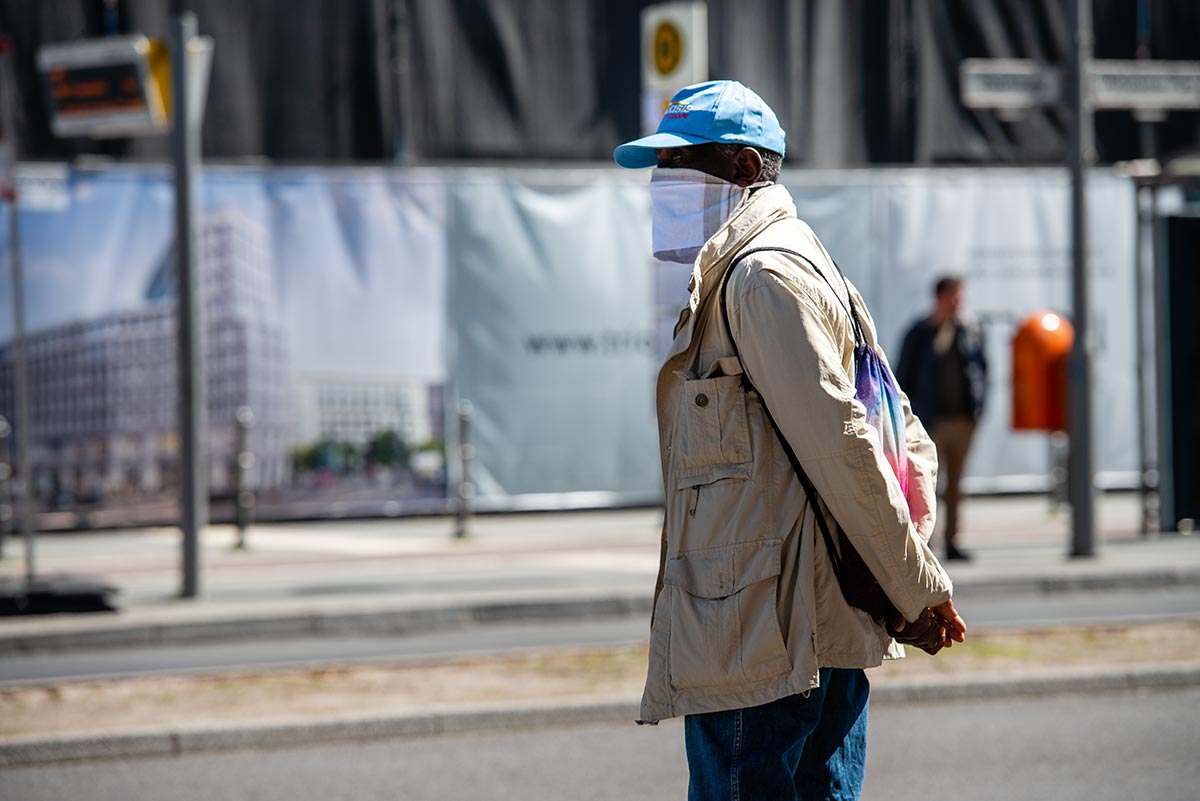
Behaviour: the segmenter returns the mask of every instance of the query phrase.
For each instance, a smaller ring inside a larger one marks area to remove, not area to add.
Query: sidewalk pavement
[[[478,517],[465,541],[452,538],[452,520],[434,518],[261,525],[250,530],[248,550],[233,550],[234,531],[213,526],[203,539],[201,599],[178,600],[179,533],[170,529],[54,534],[38,538],[38,572],[88,574],[120,587],[119,613],[0,618],[0,656],[22,650],[57,650],[217,640],[373,632],[400,633],[506,621],[649,614],[659,548],[659,509]],[[1049,593],[1072,589],[1144,588],[1200,584],[1200,537],[1139,535],[1137,498],[1104,495],[1098,503],[1097,557],[1068,559],[1069,515],[1042,498],[971,499],[965,506],[963,545],[975,554],[972,562],[948,564],[959,597],[969,593]],[[539,704],[498,702],[461,709],[420,708],[405,713],[334,717],[313,714],[287,720],[199,725],[182,718],[150,728],[0,739],[0,767],[79,759],[121,758],[320,743],[632,720],[637,713],[634,691],[613,696],[569,698]],[[872,700],[908,702],[1191,687],[1200,683],[1200,664],[1189,658],[1169,663],[1089,664],[1084,668],[1023,665],[1017,680],[1012,672],[881,682]],[[0,581],[19,582],[24,570],[18,543],[10,543],[0,567]]]
[[[481,516],[473,519],[469,538],[454,540],[452,519],[440,518],[265,524],[249,529],[247,550],[235,550],[232,528],[212,526],[203,538],[200,599],[179,599],[180,534],[172,528],[46,534],[38,538],[36,561],[39,575],[82,573],[117,586],[120,612],[107,614],[0,617],[0,652],[142,645],[154,643],[375,632],[404,633],[492,622],[648,613],[657,569],[661,510],[635,510]],[[1200,583],[1200,537],[1139,535],[1136,495],[1103,495],[1097,505],[1097,557],[1068,559],[1069,509],[1054,509],[1045,497],[976,498],[965,502],[963,545],[975,555],[970,563],[947,563],[958,594],[1168,586]],[[8,542],[0,566],[0,582],[19,583],[25,569],[19,541]]]

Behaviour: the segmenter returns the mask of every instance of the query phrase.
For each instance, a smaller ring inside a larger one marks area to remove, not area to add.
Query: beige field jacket
[[[951,581],[926,545],[934,526],[936,449],[904,398],[909,468],[908,498],[904,497],[854,394],[853,334],[847,313],[827,282],[800,260],[778,252],[757,253],[738,262],[728,286],[729,322],[743,361],[739,362],[722,322],[717,295],[724,272],[738,254],[759,247],[783,247],[806,255],[845,296],[836,268],[811,229],[798,218],[788,190],[778,184],[757,191],[705,245],[694,268],[691,299],[681,316],[673,347],[659,373],[656,394],[666,506],[661,558],[652,619],[648,676],[640,715],[644,723],[680,715],[757,705],[817,687],[819,667],[870,667],[903,653],[880,626],[844,600],[800,482],[762,410],[765,402],[817,489],[825,513],[838,521],[898,609],[910,620],[951,596]],[[850,285],[869,343],[878,348],[874,326],[863,300]]]

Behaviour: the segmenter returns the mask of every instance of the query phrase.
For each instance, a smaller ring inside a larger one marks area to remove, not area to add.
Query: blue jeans
[[[863,669],[820,669],[820,686],[807,695],[793,695],[761,706],[685,716],[684,724],[689,773],[688,801],[853,801],[859,798],[865,769],[869,684]]]

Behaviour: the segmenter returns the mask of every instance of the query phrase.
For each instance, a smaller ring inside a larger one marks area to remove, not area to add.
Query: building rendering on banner
[[[376,434],[383,431],[393,431],[407,444],[414,446],[442,437],[440,423],[442,385],[376,377],[359,377],[328,375],[296,376],[293,383],[299,440],[312,444],[321,441],[344,442],[359,446],[366,444]]]
[[[84,501],[160,492],[175,484],[178,472],[176,350],[176,321],[174,297],[174,250],[169,248],[148,284],[144,306],[32,333],[27,338],[32,419],[31,468],[36,494],[42,502]],[[272,311],[275,304],[273,262],[266,230],[238,211],[224,210],[205,215],[200,222],[201,283],[204,302],[209,464],[212,487],[217,493],[230,489],[235,448],[235,411],[249,405],[257,419],[248,440],[257,460],[250,479],[260,488],[280,487],[290,478],[287,450],[290,441],[286,357],[281,326]],[[13,403],[11,345],[0,345],[0,413],[10,417]]]

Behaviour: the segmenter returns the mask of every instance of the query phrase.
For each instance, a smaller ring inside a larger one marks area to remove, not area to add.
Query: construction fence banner
[[[250,436],[259,518],[388,515],[445,510],[458,490],[458,402],[472,404],[470,477],[481,508],[557,508],[652,503],[661,497],[653,391],[657,365],[687,292],[688,266],[660,264],[650,257],[648,174],[607,168],[254,168],[206,166],[197,225],[205,313],[209,470],[219,517],[233,491],[237,409],[249,405],[256,416]],[[168,169],[148,166],[93,169],[24,164],[20,216],[30,376],[33,477],[44,524],[66,526],[171,519],[178,475],[176,434],[173,192]],[[907,325],[930,308],[932,280],[949,272],[967,279],[967,308],[980,320],[987,340],[990,394],[966,474],[969,490],[1045,489],[1054,464],[1048,436],[1010,431],[1010,341],[1018,321],[1037,310],[1069,311],[1069,218],[1066,174],[1052,169],[896,170],[786,173],[799,210],[868,301],[885,348],[895,354]],[[1097,464],[1101,485],[1132,486],[1136,467],[1132,188],[1099,169],[1089,181]],[[12,417],[12,315],[0,313],[0,414]],[[7,259],[0,281],[0,308],[12,308]]]
[[[661,496],[653,392],[657,363],[652,326],[653,304],[649,251],[649,202],[644,181],[596,170],[544,171],[518,177],[517,173],[459,175],[450,191],[450,290],[448,294],[453,390],[473,405],[472,440],[477,456],[471,477],[484,504],[510,508],[526,506],[602,506],[654,502]]]
[[[205,170],[196,227],[203,320],[208,467],[216,519],[232,515],[238,443],[237,410],[249,406],[255,422],[244,437],[255,462],[240,487],[256,490],[258,518],[387,514],[441,510],[445,505],[445,184],[439,175],[420,171],[209,168]],[[20,212],[30,385],[32,480],[46,527],[172,520],[178,481],[174,224],[171,173],[164,168],[123,168],[63,171],[56,180],[35,170],[22,188]],[[0,413],[12,418],[12,317],[0,314],[4,377],[0,385]],[[11,309],[11,287],[6,268],[0,302]]]

